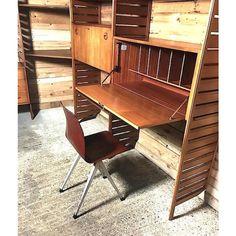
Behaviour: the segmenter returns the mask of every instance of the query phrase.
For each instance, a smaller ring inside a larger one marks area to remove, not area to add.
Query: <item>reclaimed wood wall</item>
[[[150,37],[156,37],[166,39],[196,43],[202,43],[205,35],[207,20],[210,4],[210,0],[203,0],[172,2],[164,1],[159,3],[159,0],[153,0],[152,13],[152,17],[150,29]]]
[[[38,104],[41,109],[59,106],[59,101],[63,101],[67,104],[73,104],[72,72],[70,60],[56,59],[50,59],[30,58],[34,68],[29,77],[29,86],[31,93],[31,102]],[[35,50],[71,49],[70,22],[69,12],[50,10],[31,9],[29,14],[30,26],[32,37],[32,43],[34,51]],[[55,5],[69,6],[69,0],[28,0],[28,4]]]

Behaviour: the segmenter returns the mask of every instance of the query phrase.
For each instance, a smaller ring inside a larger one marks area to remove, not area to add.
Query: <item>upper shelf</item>
[[[34,4],[25,4],[21,3],[23,4],[19,4],[19,7],[29,8],[40,9],[47,9],[62,10],[69,11],[69,6],[61,5],[50,5]]]
[[[49,58],[66,59],[72,59],[71,52],[71,50],[69,49],[60,50],[62,49],[58,50],[36,50],[28,52],[26,52],[27,57],[28,56],[37,57]]]
[[[193,43],[184,42],[169,40],[155,38],[151,38],[148,40],[143,40],[131,38],[127,38],[115,36],[114,38],[118,40],[135,43],[146,45],[159,47],[172,49],[184,51],[189,52],[197,53],[199,52],[201,48],[201,44],[197,44]]]

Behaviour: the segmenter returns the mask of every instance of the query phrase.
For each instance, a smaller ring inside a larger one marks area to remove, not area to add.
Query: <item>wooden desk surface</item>
[[[121,119],[125,121],[137,129],[151,127],[157,125],[174,122],[180,120],[184,120],[185,118],[183,114],[179,113],[175,114],[175,119],[170,119],[174,112],[173,110],[149,100],[141,96],[114,84],[110,84],[101,86],[100,85],[78,86],[76,89],[81,93],[106,109]]]

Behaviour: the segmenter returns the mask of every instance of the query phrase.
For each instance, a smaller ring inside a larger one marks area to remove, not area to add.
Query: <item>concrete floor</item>
[[[73,213],[76,208],[91,166],[81,160],[78,164],[67,186],[76,186],[61,194],[57,191],[76,154],[74,150],[64,136],[65,124],[64,114],[61,108],[42,110],[32,122],[29,113],[22,113],[18,115],[18,134],[19,138],[18,161],[18,182],[19,220],[18,224],[19,234],[24,236],[39,235],[49,236],[54,235],[61,235],[65,236],[76,235],[80,236],[95,235],[111,236],[116,235],[135,236],[196,235],[218,235],[218,213],[210,207],[204,204],[202,200],[197,197],[177,207],[176,213],[179,217],[172,221],[167,221],[173,192],[174,181],[160,169],[135,150],[124,153],[105,163],[119,189],[126,195],[126,200],[121,202],[107,180],[102,178],[98,171],[81,210],[82,216],[75,221],[72,217]],[[99,118],[83,123],[85,135],[106,129],[106,125]]]

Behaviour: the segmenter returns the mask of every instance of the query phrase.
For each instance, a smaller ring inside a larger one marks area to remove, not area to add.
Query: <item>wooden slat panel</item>
[[[218,101],[218,91],[213,91],[211,92],[207,92],[199,93],[196,99],[196,103],[197,105],[207,103],[214,102]]]
[[[129,16],[119,16],[119,14],[116,18],[116,24],[132,25],[146,26],[146,19],[145,17]]]
[[[142,0],[117,0],[117,3],[120,4],[139,4],[141,6],[147,6],[148,5],[148,1]]]
[[[180,204],[200,194],[204,190],[206,189],[206,181],[209,175],[210,170],[213,165],[213,161],[216,155],[218,136],[218,109],[218,57],[217,53],[218,43],[218,36],[211,35],[211,31],[218,31],[218,20],[214,19],[214,15],[217,13],[218,0],[212,0],[211,10],[210,13],[205,44],[202,44],[205,46],[198,70],[199,74],[196,74],[197,78],[197,82],[191,106],[191,111],[187,118],[186,131],[183,144],[183,148],[178,175],[169,218],[173,220],[174,211],[175,207]],[[209,50],[209,48],[214,49],[215,50]],[[214,78],[212,79],[205,79],[207,78]]]
[[[188,152],[187,153],[184,158],[184,161],[186,161],[196,158],[203,156],[204,154],[208,154],[213,152],[214,151],[216,146],[214,142],[213,144],[207,145],[203,147],[201,146],[198,148],[194,150],[192,150]]]
[[[202,147],[202,146],[206,146],[206,145],[215,143],[215,147],[216,145],[216,141],[217,143],[218,138],[217,134],[212,134],[214,135],[211,135],[197,139],[189,141],[188,148],[188,150],[191,150]]]
[[[177,198],[176,205],[176,206],[194,197],[199,195],[201,192],[205,190],[204,186],[203,188],[201,188],[191,193],[190,194],[178,199]]]
[[[119,5],[118,3],[116,11],[117,14],[129,14],[133,15],[146,16],[147,14],[147,7],[142,7],[134,5]]]
[[[135,35],[140,36],[141,34],[141,36],[145,35],[146,29],[145,27],[135,27],[131,26],[133,27],[127,26],[116,26],[116,33],[119,35],[127,35],[125,36],[131,35]]]
[[[215,123],[219,122],[218,121],[218,115],[217,113],[215,114],[207,115],[202,117],[196,118],[192,121],[191,127],[194,128],[203,126]]]
[[[213,78],[215,79],[207,79],[203,80],[200,82],[198,91],[200,92],[207,91],[218,90],[218,78]]]
[[[219,47],[218,44],[218,35],[211,35],[209,38],[208,45],[207,43],[207,48],[218,48]]]
[[[194,168],[190,170],[184,171],[183,172],[181,176],[181,179],[190,178],[188,177],[193,176],[197,174],[205,171],[209,169],[211,165],[211,162],[208,162],[206,165],[204,162],[204,165],[201,165]]]
[[[110,114],[109,125],[109,129],[115,137],[116,137],[125,145],[130,148],[133,148],[135,145],[138,139],[139,133],[139,131],[134,128],[123,121],[119,119],[119,118],[112,114]]]
[[[210,161],[211,161],[212,157],[213,154],[214,156],[214,152],[210,153],[205,156],[205,154],[203,157],[199,158],[192,159],[184,163],[183,168],[183,170],[185,170],[196,166],[202,164],[206,163]]]
[[[207,78],[218,77],[218,65],[207,65],[209,66],[204,66],[202,73],[202,78]]]
[[[181,181],[180,186],[178,187],[182,188],[192,184],[198,181],[205,179],[207,179],[208,175],[208,172],[204,172],[200,174],[195,176],[196,177],[187,178]]]
[[[218,112],[218,103],[216,102],[212,102],[214,103],[206,104],[198,105],[195,109],[193,113],[194,116],[197,117],[195,116],[200,116],[209,114]]]
[[[217,133],[218,131],[218,124],[214,124],[210,125],[199,128],[192,129],[189,134],[189,139],[193,139],[198,138],[202,136],[205,136],[210,134]]]
[[[200,181],[196,183],[195,183],[190,186],[189,186],[186,188],[180,189],[178,193],[178,198],[180,198],[187,195],[187,194],[191,193],[196,190],[205,186],[206,182],[206,179]]]
[[[218,50],[210,50],[212,51],[208,51],[205,56],[204,59],[204,64],[218,64],[219,55]]]
[[[94,16],[86,15],[74,15],[73,17],[75,22],[82,23],[98,23],[99,21],[98,16],[92,15]]]

